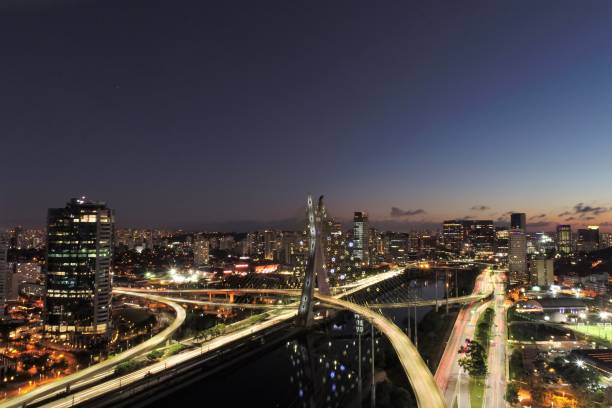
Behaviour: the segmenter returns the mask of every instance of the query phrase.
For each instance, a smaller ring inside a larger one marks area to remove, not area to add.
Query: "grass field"
[[[485,386],[485,377],[471,377],[470,380],[470,402],[471,408],[479,408],[483,407],[484,392]]]
[[[570,325],[569,328],[574,331],[592,337],[597,338],[604,341],[612,341],[612,325],[601,326],[595,325]]]

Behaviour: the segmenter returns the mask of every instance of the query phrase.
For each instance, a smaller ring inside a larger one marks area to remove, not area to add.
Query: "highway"
[[[338,306],[358,314],[368,320],[380,331],[388,338],[397,355],[416,397],[419,408],[442,408],[446,407],[445,401],[431,373],[415,347],[410,340],[402,330],[384,316],[368,308],[330,296],[315,294],[316,298],[326,304]]]
[[[420,408],[445,407],[444,399],[429,370],[409,338],[396,326],[382,315],[365,307],[341,300],[341,298],[400,274],[404,271],[395,269],[381,274],[365,278],[353,285],[344,292],[333,296],[315,295],[318,300],[325,304],[349,310],[362,315],[373,322],[376,327],[388,337],[397,354],[416,395]],[[266,329],[295,317],[297,310],[297,302],[282,307],[288,310],[278,310],[276,316],[249,327],[212,340],[199,348],[178,354],[140,370],[100,383],[44,405],[46,407],[63,408],[97,397],[144,378],[149,373],[155,373],[210,351],[223,347],[227,344]],[[81,386],[101,380],[114,372],[115,365],[151,349],[158,345],[161,341],[152,346],[150,340],[113,358],[50,384],[40,387],[21,397],[12,399],[0,405],[0,408],[19,407],[25,402],[29,402],[64,391],[69,383],[75,389]],[[141,297],[166,303],[177,309],[177,317],[171,326],[152,339],[158,340],[160,335],[171,329],[176,330],[185,319],[185,311],[178,303],[206,304],[211,302],[162,297],[158,294],[184,294],[211,293],[209,289],[169,290],[148,290],[128,288],[116,288],[115,293]],[[215,293],[245,293],[294,295],[300,291],[280,289],[214,289]],[[484,292],[449,300],[449,303],[465,302],[483,298]],[[424,305],[433,305],[436,301],[422,301]],[[223,307],[231,305],[219,301]],[[245,306],[241,304],[233,304],[238,307]]]
[[[207,342],[205,347],[198,348],[171,356],[161,361],[120,377],[111,379],[102,383],[43,405],[43,407],[63,408],[67,408],[79,403],[98,397],[144,378],[150,373],[157,373],[214,350],[222,348],[228,344],[266,329],[286,320],[292,318],[296,315],[297,310],[291,310],[265,321],[256,324],[249,327],[217,338]]]
[[[68,387],[75,387],[84,385],[105,377],[112,374],[116,365],[155,348],[169,339],[174,333],[185,321],[186,315],[185,309],[177,303],[156,295],[140,293],[128,293],[120,291],[115,291],[118,293],[136,296],[168,305],[174,309],[176,316],[173,322],[165,329],[155,336],[136,346],[129,349],[122,353],[111,357],[104,361],[49,383],[40,386],[25,394],[10,399],[0,404],[0,408],[15,408],[23,406],[38,399],[64,391]]]
[[[462,368],[457,364],[460,357],[458,351],[467,338],[473,338],[476,325],[481,313],[487,308],[488,302],[481,304],[470,304],[460,310],[454,326],[439,364],[434,377],[436,382],[443,393],[446,403],[450,407],[456,399],[458,408],[470,408],[469,387],[469,380],[467,376],[462,373]],[[481,298],[489,295],[493,289],[488,269],[486,270],[477,278],[472,295]]]
[[[17,408],[27,403],[57,394],[65,390],[68,385],[74,388],[98,381],[114,373],[114,368],[117,364],[154,348],[167,339],[185,320],[185,311],[177,302],[191,303],[183,299],[171,300],[165,297],[160,296],[159,293],[188,293],[192,294],[211,291],[198,289],[186,290],[149,290],[126,288],[115,288],[114,293],[141,297],[165,303],[173,307],[177,312],[177,317],[171,326],[153,338],[119,355],[59,380],[37,388],[22,396],[13,398],[1,404],[0,408]],[[203,353],[220,348],[229,343],[295,317],[297,310],[297,303],[291,305],[292,309],[284,312],[280,311],[277,316],[249,327],[212,340],[203,348],[193,350],[178,354],[146,368],[74,393],[59,400],[48,403],[44,407],[64,407],[96,397],[143,378],[150,372],[154,373],[191,359]],[[346,292],[336,296],[342,297],[363,289],[397,275],[404,271],[395,269],[394,270],[362,279],[358,284]],[[272,289],[216,289],[217,293],[239,292],[244,293],[257,293],[296,294],[296,290]],[[157,294],[147,293],[152,291]]]
[[[492,331],[494,335],[489,346],[488,369],[485,392],[485,407],[490,408],[504,408],[506,404],[504,397],[506,390],[506,341],[507,337],[506,316],[506,309],[504,305],[505,295],[505,287],[503,277],[496,273],[497,277],[495,284],[495,298],[493,302],[494,310],[495,311]]]

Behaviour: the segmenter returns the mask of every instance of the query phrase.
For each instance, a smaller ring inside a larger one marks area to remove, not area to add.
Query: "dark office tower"
[[[579,229],[577,233],[576,248],[578,252],[590,252],[598,249],[600,240],[599,227],[597,226],[588,226],[587,229]]]
[[[368,216],[366,212],[354,212],[353,235],[353,257],[360,260],[362,263],[367,265],[369,262],[369,247],[368,249],[369,241]]]
[[[495,228],[492,220],[477,220],[473,222],[470,231],[469,236],[473,249],[476,254],[485,255],[492,255],[495,248]]]
[[[47,240],[46,291],[44,317],[44,330],[46,335],[56,341],[73,348],[83,348],[106,340],[109,333],[111,293],[111,268],[114,213],[103,203],[89,202],[84,199],[73,199],[63,208],[48,209]]]
[[[453,252],[458,254],[462,249],[465,236],[464,229],[464,225],[461,221],[457,220],[448,220],[443,222],[443,229],[442,233],[444,246],[447,251]]]
[[[524,234],[526,231],[526,214],[524,213],[512,213],[511,216],[511,230],[519,230],[523,232]]]
[[[558,252],[562,255],[570,255],[572,252],[572,238],[571,225],[557,225],[557,248]]]

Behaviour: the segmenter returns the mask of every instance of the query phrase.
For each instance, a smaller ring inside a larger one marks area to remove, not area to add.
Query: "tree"
[[[507,388],[505,396],[506,401],[511,404],[515,404],[519,402],[518,395],[518,387],[513,383],[508,383]]]
[[[466,356],[458,360],[458,364],[468,372],[470,376],[482,376],[486,374],[487,370],[484,348],[477,342],[472,340],[468,344],[466,348]]]

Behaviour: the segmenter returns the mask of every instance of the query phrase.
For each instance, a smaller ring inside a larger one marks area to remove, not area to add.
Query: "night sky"
[[[146,226],[248,228],[258,224],[279,225],[300,215],[307,193],[324,194],[331,214],[348,220],[353,210],[365,210],[383,225],[430,222],[457,217],[507,219],[507,211],[527,211],[533,228],[552,229],[556,222],[612,224],[612,2],[608,1],[331,1],[265,1],[3,0],[0,7],[0,126],[1,151],[0,226],[43,225],[47,207],[60,207],[71,197],[84,195],[107,202],[116,212],[119,226]]]

